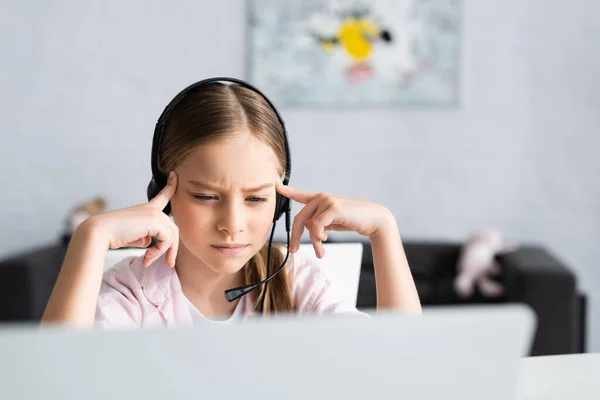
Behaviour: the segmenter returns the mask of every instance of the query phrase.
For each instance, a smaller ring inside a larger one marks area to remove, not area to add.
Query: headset
[[[168,118],[169,113],[175,104],[187,94],[201,86],[217,82],[227,82],[244,87],[260,95],[272,109],[276,115],[281,126],[284,139],[286,158],[286,173],[284,174],[283,185],[288,185],[291,172],[291,161],[287,133],[283,119],[271,101],[259,90],[249,83],[239,79],[227,77],[216,77],[202,80],[190,85],[177,94],[165,108],[156,124],[153,137],[151,159],[152,178],[147,186],[147,196],[149,200],[155,197],[167,184],[167,176],[158,169],[158,153],[161,148],[163,136],[163,128]],[[233,288],[225,291],[226,299],[231,302],[245,295],[261,285],[265,284],[260,306],[260,312],[264,314],[264,303],[268,282],[283,269],[289,256],[291,200],[277,192],[275,210],[272,228],[269,241],[267,267],[267,277],[263,280],[254,284]],[[271,276],[269,270],[272,241],[277,221],[285,214],[285,225],[287,236],[286,256],[281,266]],[[162,211],[169,216],[171,210],[170,202]],[[149,247],[155,246],[157,240],[154,237]]]

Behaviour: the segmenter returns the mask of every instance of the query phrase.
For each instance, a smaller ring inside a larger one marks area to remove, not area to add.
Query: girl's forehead
[[[192,149],[187,158],[193,162],[197,162],[210,161],[208,162],[230,161],[233,163],[254,162],[258,162],[262,160],[269,163],[277,160],[276,155],[271,147],[261,140],[252,135],[246,135],[242,136],[236,136],[229,138],[216,140],[198,145]]]
[[[240,181],[274,179],[281,173],[278,159],[271,147],[252,135],[244,137],[235,137],[201,144],[192,149],[180,166],[180,173],[186,175],[203,176],[207,179],[228,181],[235,180]]]

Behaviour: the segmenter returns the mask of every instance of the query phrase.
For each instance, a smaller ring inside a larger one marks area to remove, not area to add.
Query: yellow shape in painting
[[[358,61],[360,61],[368,57],[372,48],[371,40],[374,40],[379,34],[379,28],[371,22],[365,19],[359,19],[347,18],[342,24],[338,32],[338,38],[341,44],[344,48],[352,57]]]

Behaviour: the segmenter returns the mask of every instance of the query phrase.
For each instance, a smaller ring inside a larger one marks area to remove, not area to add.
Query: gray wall
[[[385,204],[395,213],[404,239],[464,239],[481,227],[497,225],[513,240],[542,243],[577,271],[580,287],[591,295],[591,350],[600,352],[600,273],[596,265],[600,257],[600,167],[596,157],[599,148],[600,106],[600,3],[596,1],[496,0],[492,1],[464,1],[463,49],[461,99],[457,109],[396,109],[357,111],[282,110],[289,128],[294,164],[292,183],[298,187],[370,199]],[[67,211],[74,204],[97,193],[107,195],[112,209],[145,202],[145,188],[150,175],[149,156],[154,122],[169,99],[188,83],[212,75],[244,76],[244,2],[200,2],[116,1],[92,2],[58,1],[1,2],[0,11],[0,55],[0,130],[3,140],[0,150],[0,222],[0,256],[56,241]]]

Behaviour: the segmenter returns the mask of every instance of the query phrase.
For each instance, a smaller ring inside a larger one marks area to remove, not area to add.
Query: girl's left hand
[[[353,199],[325,193],[316,193],[303,190],[284,185],[277,179],[276,184],[276,190],[284,196],[303,204],[304,206],[294,219],[291,234],[289,251],[294,254],[299,248],[301,237],[304,231],[304,226],[308,229],[317,257],[322,258],[325,252],[322,244],[327,238],[327,231],[354,231],[361,235],[371,238],[378,233],[381,227],[395,221],[390,211],[385,207],[379,204],[357,199]]]

